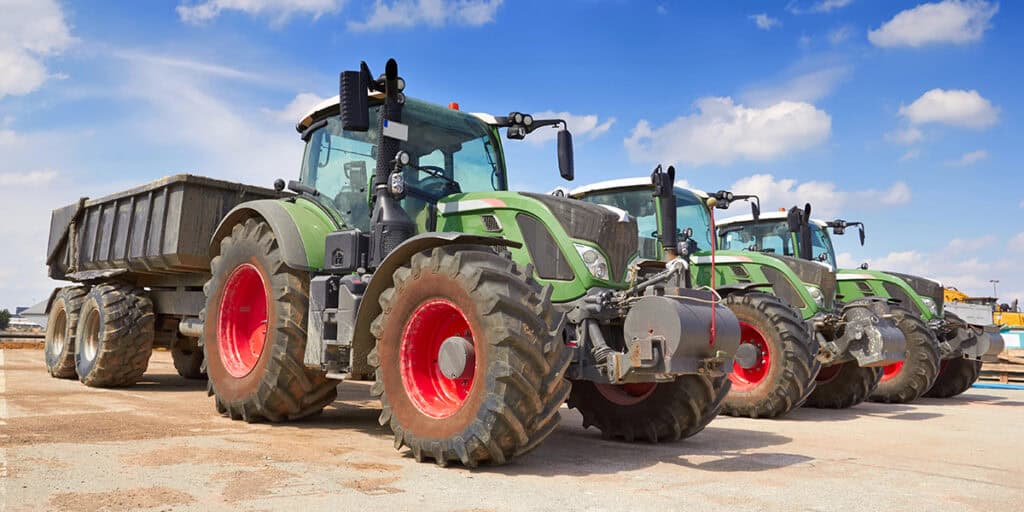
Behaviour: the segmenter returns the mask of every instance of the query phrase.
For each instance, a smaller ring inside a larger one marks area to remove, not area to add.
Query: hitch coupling
[[[826,335],[818,357],[824,364],[832,364],[852,360],[862,367],[874,367],[885,366],[906,359],[906,338],[897,327],[890,309],[884,302],[869,300],[851,302],[843,308],[841,319],[826,330],[832,335],[831,339]],[[829,324],[831,320],[825,319],[822,324]]]

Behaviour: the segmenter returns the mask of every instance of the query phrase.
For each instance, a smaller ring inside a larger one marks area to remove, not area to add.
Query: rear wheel
[[[756,348],[757,356],[755,366],[743,369],[737,362],[729,376],[733,385],[723,405],[723,412],[732,416],[774,417],[784,414],[801,404],[815,388],[815,379],[821,364],[816,358],[817,344],[804,325],[799,315],[783,301],[774,296],[760,293],[727,296],[725,303],[741,322],[741,344],[750,344]]]
[[[51,305],[47,325],[45,341],[45,360],[48,372],[54,377],[70,379],[78,377],[75,368],[74,343],[77,332],[77,326],[81,308],[86,292],[86,288],[78,287],[65,287],[58,291]]]
[[[276,236],[265,221],[251,218],[234,226],[230,235],[221,241],[220,254],[211,261],[212,277],[203,290],[207,293],[207,304],[202,316],[204,320],[203,350],[208,374],[208,393],[214,395],[217,411],[234,419],[281,421],[302,418],[319,412],[336,398],[336,382],[325,378],[323,372],[307,369],[303,363],[306,340],[306,317],[308,309],[308,275],[284,265]]]
[[[93,287],[85,297],[79,317],[75,342],[76,371],[82,383],[94,387],[115,387],[132,385],[142,377],[148,367],[154,336],[154,316],[152,304],[144,290],[120,283],[109,283]]]
[[[939,355],[938,342],[934,334],[918,316],[903,308],[892,307],[896,324],[906,339],[906,359],[884,367],[882,376],[878,385],[869,397],[872,401],[888,403],[908,403],[921,396],[931,388],[935,381],[939,367]]]
[[[583,417],[584,428],[592,426],[601,431],[602,436],[608,439],[622,439],[630,443],[641,438],[653,443],[679,440],[698,434],[721,411],[723,400],[729,392],[731,382],[725,375],[712,379],[699,375],[682,375],[672,382],[655,383],[605,384],[579,380],[574,381],[568,403],[569,407],[578,409]]]
[[[855,361],[850,361],[843,363],[822,367],[816,379],[816,387],[804,404],[809,407],[839,409],[851,407],[862,402],[867,399],[878,384],[883,372],[882,368],[872,367],[859,367]]]
[[[939,374],[933,386],[923,396],[934,398],[949,398],[960,394],[968,390],[979,379],[982,362],[960,357],[955,359],[945,360],[941,362]]]
[[[441,247],[417,255],[394,273],[394,286],[384,291],[379,299],[383,311],[370,327],[377,343],[368,360],[375,369],[376,382],[370,391],[382,401],[380,423],[392,429],[396,448],[408,446],[417,460],[432,459],[441,466],[453,460],[472,467],[484,462],[500,464],[535,447],[553,431],[559,419],[558,409],[568,396],[569,384],[563,377],[571,354],[550,331],[551,303],[531,276],[531,268],[522,269],[490,248],[462,247]]]

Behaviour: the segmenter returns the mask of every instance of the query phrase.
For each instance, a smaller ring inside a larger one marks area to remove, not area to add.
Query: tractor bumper
[[[947,321],[939,329],[939,333],[949,333],[948,335],[940,337],[940,355],[942,359],[950,359],[964,357],[985,362],[996,362],[1000,353],[1005,349],[1005,343],[1000,333],[999,327],[994,325],[980,326]]]
[[[854,359],[860,367],[877,367],[889,365],[904,360],[906,356],[906,338],[896,325],[887,305],[880,301],[857,301],[844,306],[838,325],[842,327],[835,330],[836,336],[828,340],[819,332],[818,336],[821,343],[819,358],[824,364],[833,364]]]
[[[614,383],[665,381],[686,374],[723,374],[731,371],[735,354],[740,341],[740,329],[738,320],[732,312],[722,304],[712,305],[714,298],[711,294],[681,289],[678,296],[645,296],[632,303],[625,317],[623,329],[625,352],[616,352],[607,362],[609,380]]]

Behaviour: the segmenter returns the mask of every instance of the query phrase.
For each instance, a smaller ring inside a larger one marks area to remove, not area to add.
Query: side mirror
[[[799,231],[801,226],[801,221],[800,217],[801,213],[799,209],[794,206],[789,210],[787,214],[787,218],[788,228],[790,232],[795,233]]]
[[[869,266],[868,267],[868,263],[864,262],[858,267],[863,270],[868,270]]]
[[[369,129],[369,117],[368,90],[370,79],[368,67],[363,63],[360,71],[343,71],[340,76],[339,99],[342,125],[344,130],[364,132]]]
[[[558,131],[557,140],[558,163],[561,177],[568,181],[574,180],[574,157],[572,135],[568,130],[564,128]]]
[[[753,220],[756,222],[759,220],[760,214],[760,210],[759,203],[757,202],[751,202],[751,208]]]
[[[805,219],[809,222],[810,222],[811,216],[811,207],[810,203],[805,203],[804,212],[804,219]]]
[[[862,224],[859,228],[859,236],[860,244],[863,246],[865,243],[865,229],[863,225]]]

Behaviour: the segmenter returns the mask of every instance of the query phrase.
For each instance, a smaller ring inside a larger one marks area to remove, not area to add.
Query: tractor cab
[[[751,251],[800,258],[800,233],[792,231],[788,222],[790,214],[786,212],[770,212],[761,215],[757,221],[751,216],[735,217],[721,221],[718,225],[719,246],[722,250]],[[827,264],[833,271],[837,268],[834,248],[829,236],[827,223],[813,219],[807,225],[810,242],[810,260]]]

